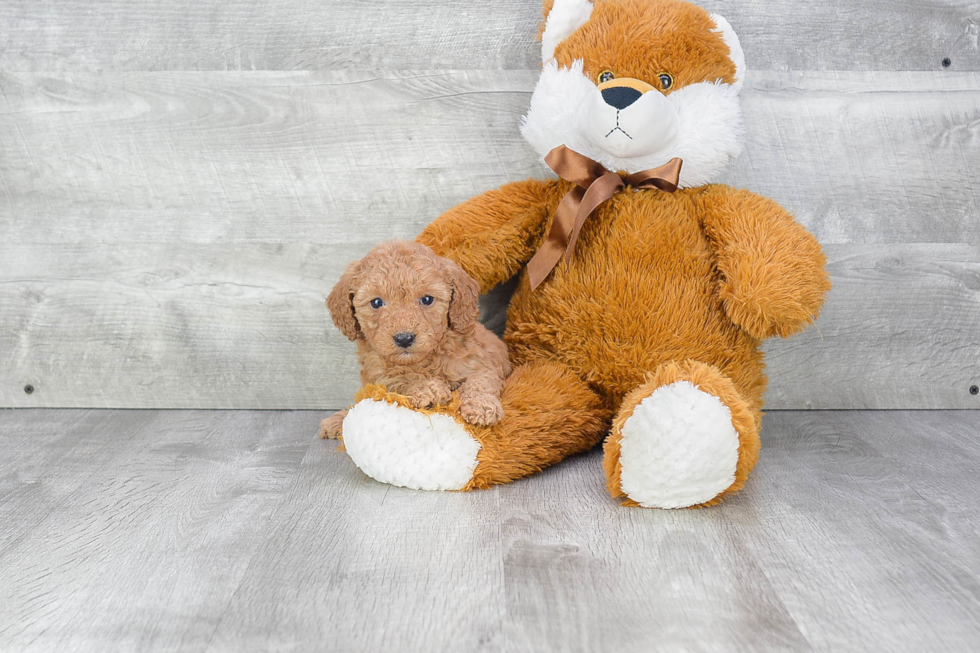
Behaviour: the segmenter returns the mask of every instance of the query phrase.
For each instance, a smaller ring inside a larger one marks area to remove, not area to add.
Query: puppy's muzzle
[[[406,348],[410,347],[414,342],[416,338],[414,333],[402,332],[394,335],[393,340],[398,347]]]

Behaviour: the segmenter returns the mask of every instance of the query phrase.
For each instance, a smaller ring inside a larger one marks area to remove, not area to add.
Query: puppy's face
[[[393,364],[413,364],[430,356],[439,350],[449,329],[471,329],[478,316],[477,299],[478,289],[474,281],[451,261],[435,256],[429,248],[415,243],[397,241],[379,245],[363,259],[352,265],[327,300],[335,321],[351,340],[363,338],[371,345],[372,349]]]
[[[431,262],[408,256],[396,256],[379,268],[366,272],[352,299],[355,316],[366,338],[376,352],[395,362],[411,363],[430,355],[442,341],[448,326],[448,311],[452,296],[452,290],[443,275]]]

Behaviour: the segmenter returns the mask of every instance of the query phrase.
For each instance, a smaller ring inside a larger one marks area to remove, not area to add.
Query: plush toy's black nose
[[[399,346],[403,348],[407,348],[411,346],[415,340],[416,337],[414,333],[401,332],[403,333],[398,333],[393,336],[394,342]]]
[[[635,89],[623,86],[604,89],[601,92],[603,99],[606,103],[616,108],[621,110],[629,106],[641,97],[642,93]]]

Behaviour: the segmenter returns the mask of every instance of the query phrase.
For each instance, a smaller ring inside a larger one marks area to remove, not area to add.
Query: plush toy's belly
[[[732,378],[751,402],[761,395],[763,389],[762,360],[756,341],[733,323],[724,311],[718,292],[719,277],[715,265],[715,254],[699,223],[691,191],[672,194],[651,190],[620,193],[592,214],[582,231],[570,266],[562,262],[536,291],[531,292],[525,279],[520,284],[509,309],[506,339],[516,363],[543,357],[560,360],[616,402],[662,362],[691,358],[715,365]]]

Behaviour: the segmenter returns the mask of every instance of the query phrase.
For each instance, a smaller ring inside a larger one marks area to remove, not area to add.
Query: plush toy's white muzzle
[[[700,186],[713,180],[740,151],[742,130],[737,86],[716,82],[701,82],[682,87],[666,95],[655,89],[646,91],[641,97],[623,108],[617,108],[605,100],[599,87],[584,74],[582,61],[578,60],[568,67],[559,67],[555,59],[545,64],[520,130],[528,142],[543,156],[560,144],[597,161],[610,170],[632,173],[660,166],[676,156],[684,160],[679,187]]]
[[[632,158],[666,150],[676,138],[679,120],[675,109],[665,96],[655,90],[647,91],[628,104],[606,97],[611,90],[620,91],[632,90],[625,87],[620,87],[604,92],[598,90],[591,94],[588,110],[581,124],[583,135],[593,146],[619,158]]]

